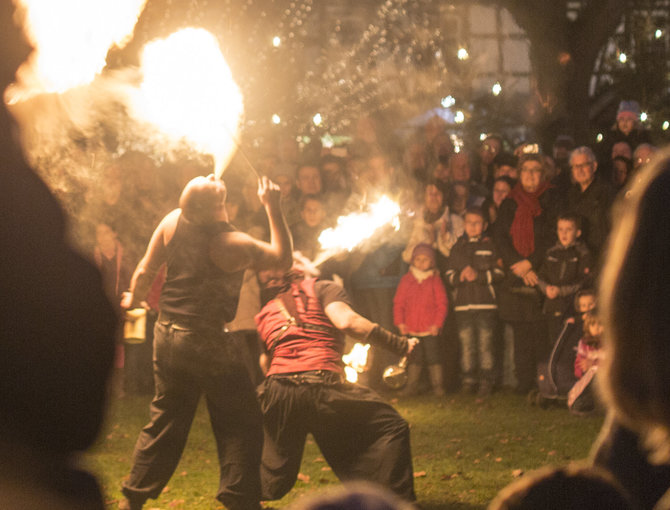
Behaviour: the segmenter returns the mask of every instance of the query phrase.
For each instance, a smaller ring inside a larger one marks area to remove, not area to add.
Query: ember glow
[[[390,224],[397,230],[399,225],[400,206],[385,195],[379,201],[370,205],[368,211],[349,214],[338,218],[336,227],[324,230],[319,237],[319,243],[324,250],[333,252],[344,250],[350,251],[362,242],[370,237],[381,227]]]
[[[243,111],[242,95],[221,52],[217,39],[204,29],[187,28],[176,32],[167,38],[153,41],[145,46],[142,57],[142,82],[138,91],[132,95],[133,117],[153,124],[173,141],[184,140],[198,152],[212,155],[215,160],[216,175],[220,177],[225,167],[234,153]]]
[[[364,372],[366,369],[368,353],[371,344],[366,344],[356,343],[348,354],[343,355],[342,359],[345,364],[344,368],[346,380],[353,383],[357,382],[358,378],[358,374]]]
[[[69,89],[90,83],[103,70],[108,50],[115,45],[121,46],[128,40],[147,0],[82,1],[78,0],[17,0],[17,6],[25,16],[24,27],[28,38],[35,50],[29,59],[18,71],[18,83],[8,91],[7,102],[17,102],[41,93],[64,92]]]

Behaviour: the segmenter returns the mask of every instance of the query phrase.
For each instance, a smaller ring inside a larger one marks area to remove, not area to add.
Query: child
[[[458,333],[461,345],[461,370],[463,391],[472,394],[479,383],[479,396],[486,396],[490,394],[493,384],[494,370],[492,339],[497,318],[497,303],[493,285],[503,278],[502,264],[497,255],[495,246],[491,238],[482,235],[486,225],[482,208],[472,208],[465,210],[465,234],[461,236],[452,249],[446,274],[449,285],[453,288],[454,308]]]
[[[591,259],[588,249],[578,238],[581,234],[579,217],[572,215],[559,215],[557,222],[558,243],[547,251],[542,264],[538,273],[538,287],[546,297],[543,307],[543,312],[547,321],[547,331],[549,343],[553,344],[561,330],[564,316],[569,310],[572,304],[575,293],[587,284],[590,277],[591,265]]]
[[[594,377],[597,372],[600,359],[602,358],[601,339],[603,328],[600,320],[594,312],[590,311],[585,314],[583,331],[584,335],[579,342],[574,367],[574,372],[578,380],[568,394],[568,406],[574,414],[583,414],[591,412],[595,409],[595,403],[592,383]]]
[[[401,279],[397,288],[393,302],[394,323],[401,334],[414,336],[421,339],[407,367],[408,381],[403,394],[409,396],[417,393],[422,367],[424,363],[428,368],[429,376],[434,395],[439,396],[444,395],[439,339],[438,335],[446,317],[448,304],[446,292],[439,274],[435,267],[435,252],[429,244],[420,243],[413,249],[410,269]]]
[[[310,260],[314,260],[320,249],[318,238],[321,232],[327,228],[325,220],[326,216],[326,210],[322,198],[318,195],[307,194],[303,196],[300,201],[300,220],[291,227],[294,243],[294,249],[298,251]]]

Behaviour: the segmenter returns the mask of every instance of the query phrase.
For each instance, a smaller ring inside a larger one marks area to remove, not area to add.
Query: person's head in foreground
[[[366,482],[352,482],[336,488],[304,497],[291,506],[291,510],[411,510],[417,507],[402,500],[381,486]]]
[[[488,510],[589,510],[599,509],[620,510],[633,509],[623,490],[607,472],[594,467],[567,466],[563,468],[546,467],[528,474],[503,489],[489,505]]]
[[[657,461],[670,461],[670,385],[667,378],[670,365],[670,294],[667,287],[670,282],[670,229],[666,227],[670,222],[670,152],[666,149],[656,155],[650,164],[637,174],[628,192],[615,205],[614,227],[602,276],[599,301],[605,328],[604,341],[605,355],[601,385],[605,400],[620,422],[639,433],[650,450],[650,459]]]

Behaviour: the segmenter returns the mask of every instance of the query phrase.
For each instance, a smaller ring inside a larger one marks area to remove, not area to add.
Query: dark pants
[[[149,498],[157,498],[171,477],[181,457],[200,396],[204,393],[216,442],[220,466],[220,485],[217,497],[229,510],[259,509],[260,485],[258,467],[260,462],[262,439],[262,419],[255,396],[254,390],[245,367],[239,362],[222,332],[216,328],[187,329],[172,323],[159,320],[155,325],[154,346],[154,372],[156,391],[151,407],[151,421],[141,432],[135,448],[134,463],[129,479],[123,486],[123,494],[132,501],[142,503]]]
[[[511,322],[514,334],[514,352],[515,374],[518,382],[517,391],[521,393],[526,393],[537,386],[537,366],[540,361],[546,361],[550,350],[547,339],[546,324],[543,320],[535,320],[537,321]]]
[[[263,499],[278,499],[290,491],[298,475],[307,434],[311,433],[328,463],[340,480],[364,480],[381,484],[408,501],[414,501],[413,473],[408,424],[393,407],[381,400],[377,394],[365,387],[340,381],[339,374],[333,373],[311,376],[320,378],[308,383],[310,372],[305,375],[268,377],[258,390],[264,421],[265,437],[261,470]]]

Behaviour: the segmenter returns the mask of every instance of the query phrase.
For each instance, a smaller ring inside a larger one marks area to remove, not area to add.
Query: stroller
[[[567,402],[567,395],[577,380],[574,371],[574,366],[577,346],[582,334],[582,324],[581,315],[576,317],[569,316],[563,322],[563,326],[552,348],[548,361],[539,363],[537,368],[538,390],[531,393],[528,398],[531,405],[537,405],[544,408],[553,402]]]

